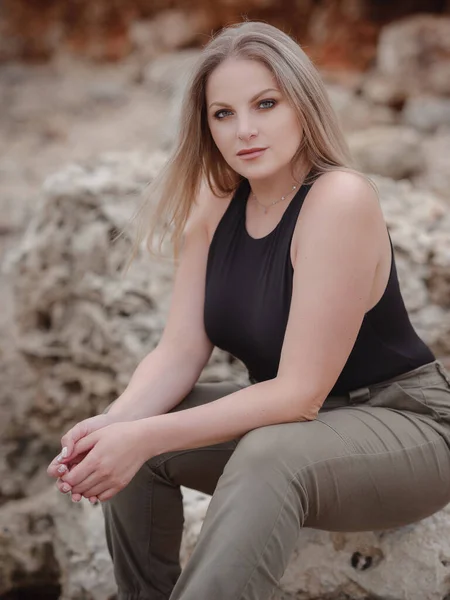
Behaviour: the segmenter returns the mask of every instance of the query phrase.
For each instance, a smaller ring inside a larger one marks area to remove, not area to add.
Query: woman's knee
[[[228,470],[237,470],[244,471],[250,474],[273,470],[284,472],[291,477],[310,465],[326,459],[348,453],[341,437],[325,424],[319,421],[306,421],[304,422],[286,423],[259,428],[249,432],[241,438],[226,468]]]
[[[227,472],[233,471],[234,472],[239,471],[247,476],[253,474],[260,478],[264,471],[270,472],[273,468],[279,469],[281,464],[286,466],[286,446],[284,438],[283,426],[277,425],[254,429],[247,433],[240,439],[234,452],[227,464],[225,468]],[[298,455],[298,460],[301,460],[301,451]]]

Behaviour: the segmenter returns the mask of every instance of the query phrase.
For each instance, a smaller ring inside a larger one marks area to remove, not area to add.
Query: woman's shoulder
[[[312,182],[310,190],[306,197],[301,213],[304,220],[314,216],[318,217],[326,215],[332,217],[337,217],[345,213],[352,214],[357,218],[365,213],[369,217],[376,217],[383,219],[378,193],[375,184],[365,175],[356,171],[335,169],[321,174]]]
[[[337,168],[320,174],[312,184],[312,190],[323,195],[327,192],[339,193],[339,195],[346,194],[352,197],[364,195],[370,197],[378,199],[376,187],[370,178],[364,174],[352,169],[341,169]]]
[[[343,231],[349,232],[356,229],[375,235],[379,241],[380,255],[387,254],[390,249],[389,243],[386,244],[387,235],[385,221],[376,188],[366,176],[355,171],[343,170],[336,169],[322,174],[314,181],[303,203],[294,232],[293,241],[293,255],[296,257],[300,239],[325,230],[332,224],[334,232]]]

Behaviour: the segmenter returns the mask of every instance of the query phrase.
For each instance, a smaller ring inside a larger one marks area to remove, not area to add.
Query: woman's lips
[[[247,160],[255,158],[262,155],[265,151],[268,148],[263,148],[265,149],[256,150],[256,151],[238,155],[237,156],[242,159]]]

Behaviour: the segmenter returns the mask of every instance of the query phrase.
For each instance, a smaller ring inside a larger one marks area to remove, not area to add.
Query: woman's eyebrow
[[[280,92],[278,91],[280,90],[273,88],[268,88],[259,92],[254,96],[250,99],[250,103],[254,101],[260,96],[270,91]],[[209,108],[215,104],[222,106],[226,106],[228,107],[232,106],[225,102],[221,102],[215,101],[209,105]]]

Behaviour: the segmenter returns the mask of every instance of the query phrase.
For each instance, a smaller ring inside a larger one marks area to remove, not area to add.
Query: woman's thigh
[[[334,460],[330,456],[330,463],[318,469],[325,478],[313,477],[316,488],[312,487],[319,501],[321,493],[327,497],[327,510],[319,510],[310,514],[307,526],[330,530],[353,531],[384,529],[405,525],[429,516],[450,502],[450,450],[447,442],[436,430],[413,413],[368,405],[357,407],[346,407],[319,413],[318,420],[329,427],[339,435],[349,450],[349,455]]]
[[[302,526],[334,531],[366,531],[396,527],[412,523],[432,514],[450,502],[450,449],[444,438],[434,429],[411,411],[398,411],[368,405],[355,407],[348,406],[321,411],[314,421],[279,424],[250,431],[240,441],[225,468],[223,477],[229,482],[246,482],[242,492],[250,503],[271,502],[275,511],[294,494],[298,496],[297,505]]]

